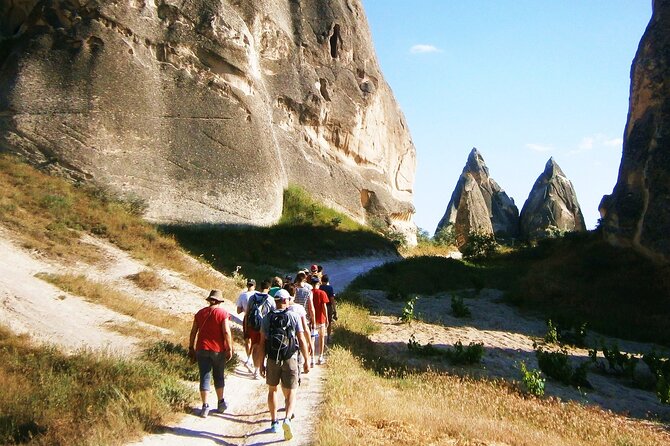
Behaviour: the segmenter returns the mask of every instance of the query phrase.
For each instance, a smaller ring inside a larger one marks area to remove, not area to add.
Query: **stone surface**
[[[465,243],[469,231],[482,232],[488,234],[494,233],[497,238],[514,238],[518,236],[519,214],[514,202],[490,176],[489,171],[480,152],[474,147],[469,156],[443,217],[438,224],[436,231],[452,224],[460,247]]]
[[[612,243],[633,247],[650,257],[663,262],[670,262],[670,17],[670,0],[655,0],[653,4],[653,15],[638,48],[631,70],[631,88],[628,117],[624,133],[623,154],[617,182],[611,195],[604,197],[600,205],[604,233]]]
[[[535,182],[527,200],[524,205],[520,214],[520,236],[526,239],[537,239],[555,235],[559,232],[574,231],[586,231],[584,219],[573,186],[553,158],[550,158],[546,164],[545,169]]]
[[[325,203],[362,221],[371,214],[384,219],[393,227],[413,236],[413,189],[416,155],[406,122],[378,66],[361,0],[267,0],[261,1],[179,0],[4,0],[0,11],[0,150],[20,153],[37,165],[62,172],[74,178],[97,182],[125,195],[147,200],[149,219],[161,222],[271,225],[280,216],[283,190],[290,182],[300,185]]]

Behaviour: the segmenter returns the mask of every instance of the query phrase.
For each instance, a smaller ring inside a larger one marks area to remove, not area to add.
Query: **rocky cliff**
[[[631,70],[631,87],[627,123],[624,133],[623,154],[617,182],[611,195],[604,197],[600,205],[600,210],[605,234],[612,243],[633,247],[651,257],[664,262],[670,261],[670,21],[670,0],[654,0],[653,5],[653,15],[638,48]]]
[[[378,67],[361,0],[154,0],[5,0],[0,7],[0,150],[18,152],[39,166],[60,170],[77,179],[93,180],[118,192],[147,200],[149,219],[162,222],[270,224],[281,214],[282,191],[290,183],[299,184],[326,203],[362,221],[370,214],[384,218],[397,229],[412,233],[415,150],[404,118]]]
[[[554,235],[558,232],[571,231],[586,231],[584,219],[573,186],[553,158],[550,158],[546,164],[543,172],[536,181],[520,213],[520,234],[523,239],[536,239]]]
[[[459,245],[465,244],[468,232],[472,231],[490,234],[494,233],[498,238],[514,238],[518,236],[519,214],[514,202],[490,176],[489,171],[480,152],[474,147],[469,155],[465,166],[453,192],[445,214],[438,224],[436,232],[449,225],[454,225],[454,229]]]

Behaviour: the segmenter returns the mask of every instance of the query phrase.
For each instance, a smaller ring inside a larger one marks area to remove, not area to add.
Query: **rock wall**
[[[623,153],[617,182],[611,195],[603,197],[600,207],[604,233],[611,242],[619,245],[632,246],[648,256],[663,262],[670,262],[670,0],[654,0],[653,5],[653,15],[638,48],[631,70],[631,86],[628,117],[624,134]]]
[[[558,232],[575,231],[586,231],[584,219],[573,186],[553,158],[550,158],[546,164],[545,169],[536,181],[520,213],[520,236],[525,239],[538,239],[554,235]]]
[[[282,191],[290,183],[299,184],[324,202],[362,221],[371,213],[413,236],[412,201],[416,154],[404,117],[379,70],[361,0],[153,0],[5,0],[0,8],[0,150],[20,153],[35,164],[63,172],[75,178],[95,181],[123,194],[143,198],[148,204],[147,218],[161,222],[271,225],[281,215]]]
[[[518,236],[519,218],[518,210],[513,201],[495,181],[490,177],[488,169],[481,154],[477,149],[473,148],[469,155],[465,166],[453,192],[445,214],[438,224],[436,232],[449,225],[454,225],[454,231],[460,247],[467,241],[467,235],[471,231],[493,234],[499,238],[514,238]]]

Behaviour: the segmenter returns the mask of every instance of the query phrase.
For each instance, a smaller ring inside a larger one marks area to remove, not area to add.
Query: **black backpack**
[[[263,317],[262,308],[265,303],[266,296],[261,294],[255,293],[250,299],[248,306],[247,318],[247,322],[248,326],[257,331],[260,331]]]
[[[283,361],[289,359],[299,349],[294,320],[287,314],[289,310],[286,309],[282,310],[273,310],[265,317],[269,317],[268,326],[268,336],[266,344],[266,351],[269,358],[278,361]]]

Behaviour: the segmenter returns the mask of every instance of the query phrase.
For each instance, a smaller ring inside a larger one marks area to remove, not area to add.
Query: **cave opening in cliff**
[[[330,50],[332,58],[338,58],[338,51],[341,40],[340,31],[340,25],[336,24],[333,29],[330,39]]]

